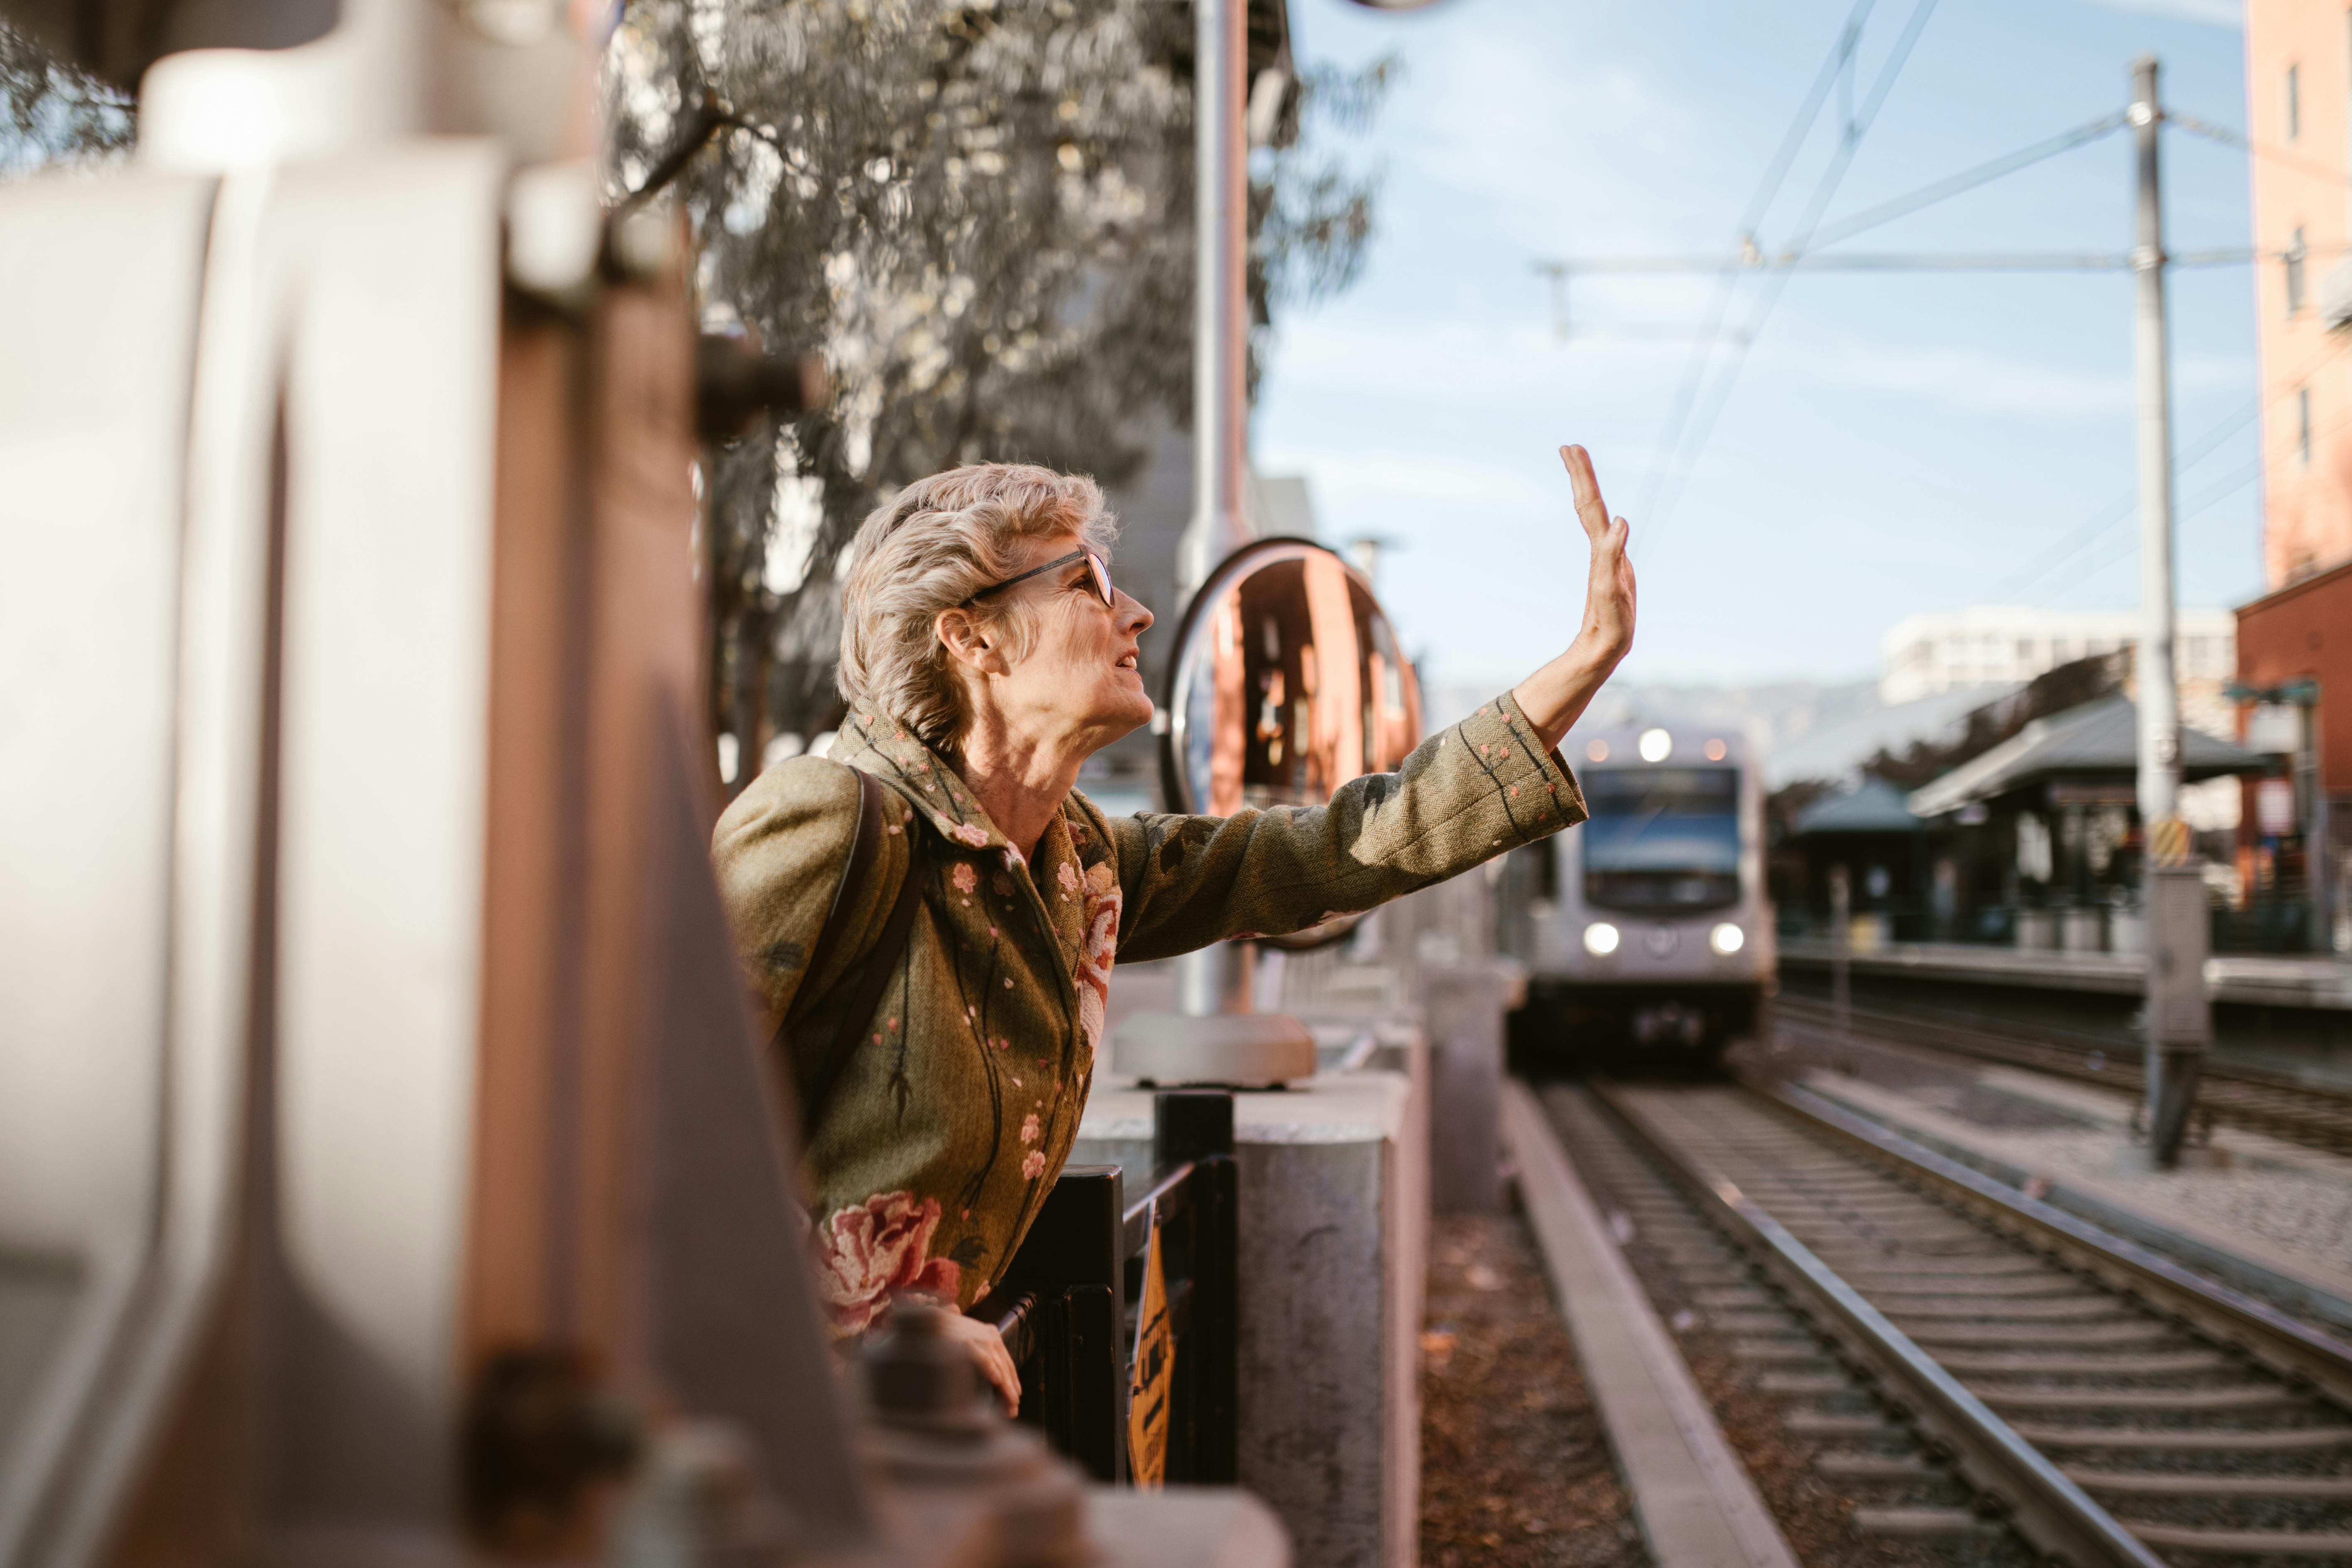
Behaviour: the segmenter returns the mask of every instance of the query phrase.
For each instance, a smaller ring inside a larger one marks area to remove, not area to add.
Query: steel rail
[[[1989,1015],[1940,1008],[1943,1019],[1925,1019],[1858,1005],[1849,1009],[1862,1039],[2021,1067],[2117,1091],[2137,1090],[2142,1080],[2137,1042],[2051,1026],[2020,1025]],[[2209,1058],[2204,1066],[2199,1109],[2200,1119],[2239,1127],[2302,1145],[2338,1153],[2352,1152],[2352,1093],[2256,1066]],[[1816,997],[1783,995],[1776,1002],[1776,1015],[1783,1028],[1826,1044],[1834,1021],[1831,1005]],[[2087,1060],[2095,1051],[2104,1058],[2095,1068]]]
[[[2005,1500],[2017,1510],[2011,1522],[2035,1547],[2079,1567],[2162,1568],[2164,1562],[2032,1446],[1704,1156],[1680,1146],[1613,1087],[1600,1086],[1595,1092],[1635,1139],[1654,1156],[1698,1206],[1759,1252],[1770,1272],[1844,1330],[1905,1403],[1905,1413],[1951,1450],[1955,1464],[1980,1491]]]
[[[2042,1250],[2055,1251],[2115,1290],[2141,1299],[2157,1310],[2184,1319],[2200,1332],[2242,1352],[2292,1384],[2307,1384],[2333,1402],[2352,1411],[2352,1346],[2249,1295],[2208,1279],[2165,1256],[2030,1196],[1796,1085],[1751,1082],[1747,1087],[1817,1131],[1960,1204],[2001,1231]]]

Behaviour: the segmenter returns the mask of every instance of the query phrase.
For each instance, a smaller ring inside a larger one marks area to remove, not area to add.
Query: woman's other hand
[[[998,1391],[1007,1418],[1017,1415],[1022,1388],[1018,1372],[994,1324],[951,1311],[945,1315],[950,1338],[962,1343],[971,1352],[983,1377]]]
[[[1591,560],[1586,602],[1579,630],[1568,649],[1519,685],[1513,693],[1547,748],[1556,747],[1633,645],[1636,617],[1636,584],[1628,552],[1630,526],[1622,518],[1612,518],[1603,501],[1589,453],[1579,445],[1566,445],[1559,452],[1569,477],[1578,518],[1590,543]]]

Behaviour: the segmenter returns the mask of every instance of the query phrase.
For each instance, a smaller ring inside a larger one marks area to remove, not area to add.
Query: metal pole
[[[2158,60],[2144,56],[2132,66],[2133,97],[2127,116],[2137,140],[2137,225],[2132,259],[2137,281],[2134,339],[2137,384],[2142,614],[2138,662],[2138,804],[2146,846],[2147,929],[2146,1090],[2150,1155],[2159,1169],[2176,1164],[2210,1027],[2203,972],[2208,942],[2202,882],[2179,817],[2180,741],[2175,658],[2172,459],[2159,153],[2161,121]]]
[[[1194,501],[1192,519],[1179,550],[1179,598],[1190,596],[1218,562],[1251,536],[1244,501],[1246,405],[1246,274],[1245,0],[1192,0],[1196,36],[1194,98],[1195,160]]]
[[[1244,508],[1246,421],[1246,273],[1245,0],[1192,0],[1195,25],[1195,279],[1193,370],[1194,499],[1192,518],[1180,545],[1177,567],[1179,600],[1188,600],[1219,563],[1252,536]],[[1255,952],[1254,945],[1237,941],[1181,956],[1176,964],[1180,1010],[1192,1016],[1252,1012]]]
[[[2322,772],[2321,712],[2316,694],[2302,710],[2301,751],[2296,762],[2305,835],[2310,951],[2324,957],[2335,952],[2333,853],[2329,805]]]
[[[1850,1036],[1851,1016],[1850,958],[1852,917],[1850,872],[1842,863],[1829,868],[1829,885],[1832,949],[1832,970],[1833,1031],[1843,1066],[1851,1066]]]

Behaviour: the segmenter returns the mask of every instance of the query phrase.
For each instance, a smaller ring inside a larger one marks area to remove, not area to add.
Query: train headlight
[[[1736,953],[1744,946],[1745,938],[1743,930],[1738,924],[1727,921],[1716,925],[1710,932],[1709,942],[1715,953],[1727,956]]]
[[[1621,934],[1616,925],[1604,921],[1589,924],[1583,932],[1583,943],[1589,953],[1598,957],[1605,957],[1614,953],[1620,945]]]
[[[1643,732],[1638,739],[1638,752],[1643,761],[1654,763],[1664,762],[1672,752],[1672,739],[1668,731],[1663,729],[1654,728]]]

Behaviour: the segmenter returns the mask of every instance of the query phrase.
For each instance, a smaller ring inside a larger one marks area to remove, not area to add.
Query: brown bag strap
[[[915,834],[908,834],[909,859],[899,890],[877,941],[851,977],[856,988],[824,1055],[813,1061],[789,1048],[790,1036],[829,994],[815,991],[814,979],[839,945],[856,890],[867,885],[877,868],[884,834],[885,791],[877,777],[854,768],[860,786],[859,812],[850,855],[803,975],[803,984],[775,1036],[775,1046],[784,1052],[800,1096],[803,1139],[813,1133],[821,1109],[851,1057],[905,951],[919,895]]]
[[[881,998],[905,952],[919,896],[917,870],[911,859],[882,934],[860,970],[857,989],[842,1017],[826,1056],[818,1066],[803,1104],[803,1140],[814,1134],[818,1114],[877,1010]]]
[[[865,885],[872,874],[883,835],[883,787],[872,773],[852,767],[859,787],[859,805],[850,854],[836,886],[824,921],[802,973],[801,984],[780,1029],[780,1035],[803,1020],[823,998],[814,984],[841,942],[853,890]]]

